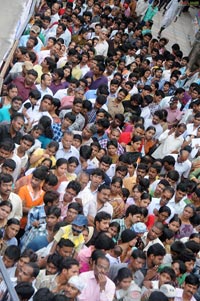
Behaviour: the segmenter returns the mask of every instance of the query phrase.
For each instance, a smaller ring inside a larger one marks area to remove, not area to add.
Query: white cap
[[[85,285],[82,280],[79,276],[75,275],[76,276],[72,276],[68,281],[68,283],[73,285],[74,287],[80,291],[80,292],[84,289]]]
[[[168,284],[164,284],[160,287],[160,291],[163,293],[164,293],[165,296],[169,298],[175,298],[176,296],[176,291],[174,287],[172,285]]]

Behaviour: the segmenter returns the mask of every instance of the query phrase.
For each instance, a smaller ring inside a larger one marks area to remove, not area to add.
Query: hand
[[[158,270],[158,266],[154,266],[153,268],[149,269],[148,270],[146,275],[144,279],[145,281],[150,280],[152,280],[156,275]]]
[[[32,224],[33,227],[38,228],[40,223],[39,220],[35,220]]]
[[[105,287],[107,280],[105,275],[100,273],[98,275],[98,282],[100,287],[100,291],[102,291],[106,288]]]
[[[176,127],[172,127],[168,133],[168,135],[170,135],[174,132]]]

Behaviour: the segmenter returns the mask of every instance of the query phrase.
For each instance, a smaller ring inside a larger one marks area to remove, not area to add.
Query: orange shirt
[[[31,185],[25,185],[19,189],[18,195],[19,195],[23,203],[23,206],[27,207],[31,209],[33,207],[38,206],[43,204],[43,197],[45,192],[41,189],[38,193],[36,197],[34,197],[33,190]],[[26,217],[23,213],[23,216],[20,222],[20,225],[22,229],[24,229],[26,225],[27,221],[27,215]]]

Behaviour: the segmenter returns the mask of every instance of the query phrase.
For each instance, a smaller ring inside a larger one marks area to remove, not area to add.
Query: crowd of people
[[[0,101],[0,253],[10,279],[20,301],[199,301],[200,261],[200,107],[200,71],[191,72],[188,66],[189,59],[176,41],[169,47],[167,38],[163,37],[163,30],[180,15],[183,5],[181,1],[115,0],[78,0],[63,2],[42,0],[20,39],[4,81]],[[164,7],[164,16],[156,39],[152,34],[153,17]],[[8,293],[4,279],[0,276],[0,296],[4,298]]]

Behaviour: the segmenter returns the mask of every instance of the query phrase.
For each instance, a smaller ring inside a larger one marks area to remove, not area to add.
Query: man
[[[52,275],[48,275],[45,277],[43,279],[38,285],[37,283],[37,288],[42,287],[46,287],[57,293],[59,293],[64,290],[65,290],[65,288],[69,279],[73,276],[75,276],[79,274],[79,264],[77,260],[72,258],[67,258],[62,261],[62,262],[59,273]]]
[[[65,132],[70,129],[69,128],[75,121],[76,120],[76,116],[75,114],[71,112],[66,112],[64,116],[61,123],[53,123],[52,127],[54,134],[53,140],[59,142],[60,142],[64,132]]]
[[[20,197],[22,201],[23,205],[23,217],[21,221],[21,227],[23,233],[27,222],[27,216],[31,208],[35,206],[42,205],[43,201],[44,192],[42,189],[42,185],[45,178],[46,173],[41,169],[38,168],[33,171],[32,177],[30,183],[30,184],[22,186],[19,190],[18,194]]]
[[[71,225],[66,225],[68,226],[61,227],[54,237],[54,239],[52,247],[50,252],[53,253],[54,253],[55,250],[59,241],[63,238],[71,240],[74,244],[74,245],[76,252],[80,252],[78,251],[83,247],[84,241],[85,243],[84,238],[82,232],[87,225],[88,224],[87,219],[84,215],[79,214],[73,221]]]
[[[140,269],[144,266],[146,261],[146,257],[145,252],[139,249],[135,249],[132,253],[130,259],[131,260],[127,263],[114,264],[110,266],[109,273],[109,278],[114,281],[118,273],[118,272],[121,268],[128,267],[131,272],[132,272],[133,278],[136,284],[140,287],[141,287],[143,282],[144,276],[141,271]]]
[[[106,40],[106,38],[108,34],[108,30],[106,28],[102,28],[99,33],[99,40],[94,48],[95,48],[96,52],[96,55],[101,55],[105,57],[106,59],[107,55],[109,46]]]
[[[19,221],[22,217],[22,201],[20,197],[16,194],[12,192],[13,181],[13,177],[11,175],[7,174],[2,174],[0,178],[0,201],[10,201],[12,205],[12,210],[9,216],[9,218],[13,218],[14,217],[18,219]]]
[[[18,274],[17,277],[17,281],[18,283],[22,282],[26,282],[31,283],[36,293],[36,289],[34,285],[35,280],[38,275],[40,271],[39,266],[34,262],[30,262],[26,264],[25,264],[22,269],[20,269]]]
[[[155,111],[153,116],[152,119],[146,119],[144,125],[145,125],[145,129],[146,129],[150,126],[152,126],[156,128],[156,134],[154,136],[155,139],[158,139],[163,132],[163,128],[162,128],[161,124],[160,124],[163,118],[163,114],[161,110],[156,110],[158,111]]]
[[[112,139],[116,139],[118,141],[120,136],[120,130],[117,128],[113,128],[108,135],[108,139],[101,139],[99,142],[102,148],[107,148],[107,142]],[[119,142],[118,143],[117,154],[120,155],[124,153],[124,149]]]
[[[92,201],[88,203],[88,215],[87,213],[89,225],[94,225],[94,217],[95,217],[97,213],[102,211],[106,212],[112,216],[113,214],[113,206],[109,203],[110,191],[110,187],[104,184],[100,186],[99,185],[98,191],[96,197],[96,199],[90,200]]]
[[[149,214],[155,214],[159,210],[161,206],[167,205],[169,201],[170,201],[174,194],[174,189],[170,186],[164,188],[160,198],[152,198],[152,200],[148,208],[148,209]]]
[[[40,84],[36,85],[36,87],[41,94],[41,98],[43,98],[44,95],[49,95],[53,96],[53,94],[50,88],[49,88],[51,84],[52,79],[50,75],[46,73],[43,73],[41,76],[41,80]]]
[[[51,120],[52,123],[54,121],[49,113],[51,107],[53,103],[53,97],[50,95],[44,95],[39,106],[35,106],[30,115],[29,116],[29,122],[32,122],[32,124],[37,124],[42,116],[48,116]]]
[[[26,101],[28,99],[30,91],[33,90],[37,89],[36,88],[35,84],[34,84],[38,76],[38,74],[35,70],[31,69],[32,70],[28,70],[25,76],[26,77],[17,77],[17,78],[13,80],[13,84],[14,84],[17,86],[18,90],[18,95],[22,97],[23,101]]]
[[[43,44],[40,38],[39,37],[40,31],[40,27],[36,25],[33,25],[30,29],[30,35],[24,35],[20,38],[19,45],[19,46],[23,46],[26,47],[27,42],[29,38],[29,37],[33,37],[37,39],[38,43],[37,44],[34,48],[35,52],[39,52],[44,45]]]
[[[85,76],[84,76],[85,78],[89,76],[90,77],[92,78],[92,82],[89,87],[90,90],[95,90],[99,88],[99,86],[103,84],[106,85],[108,84],[108,80],[106,76],[103,75],[103,74],[105,70],[105,65],[101,63],[98,63],[94,66],[93,71],[91,71],[87,72]]]
[[[107,213],[102,211],[103,212],[98,212],[95,217],[94,222],[94,230],[93,234],[91,238],[87,243],[87,245],[88,247],[95,244],[95,242],[99,236],[100,233],[103,232],[107,232],[109,227],[109,225],[111,221],[111,215]]]
[[[80,134],[82,137],[82,142],[81,146],[86,145],[90,146],[93,141],[92,136],[96,133],[96,129],[95,125],[91,125],[87,124],[82,131],[83,132],[79,131],[73,133]]]
[[[173,156],[176,161],[175,165],[174,167],[176,171],[178,171],[180,178],[185,179],[187,179],[189,175],[192,163],[190,162],[189,157],[189,156],[191,152],[191,147],[189,146],[187,146],[180,150],[181,151],[177,154],[171,154],[171,156]]]
[[[81,111],[83,107],[83,103],[81,99],[77,98],[75,98],[73,102],[73,105],[71,110],[61,111],[61,118],[65,113],[69,112],[73,113],[76,117],[76,118],[75,122],[71,125],[69,126],[69,130],[74,131],[81,131],[83,128],[85,124],[85,119],[81,113]]]
[[[112,220],[119,223],[120,225],[120,231],[118,235],[118,240],[122,239],[121,238],[121,234],[125,229],[129,229],[133,226],[132,225],[140,221],[141,217],[141,211],[139,207],[135,205],[130,205],[127,209],[125,215],[126,216],[122,219],[118,219]]]
[[[158,269],[161,264],[166,253],[165,248],[158,243],[154,243],[156,244],[151,245],[147,251],[147,255],[146,266],[141,269],[141,270],[144,275],[144,281],[148,281],[155,280],[158,275]]]
[[[27,167],[29,157],[27,151],[34,145],[35,141],[32,135],[26,134],[21,138],[20,143],[14,150],[14,154],[18,156],[20,158],[21,162],[21,172],[25,172],[25,171]]]
[[[151,229],[147,232],[144,233],[142,237],[142,240],[145,246],[144,251],[147,251],[150,247],[151,246],[155,244],[159,244],[164,247],[162,243],[159,238],[162,235],[163,231],[164,228],[162,223],[159,222],[155,222]]]
[[[107,118],[103,118],[98,120],[97,121],[95,124],[97,132],[97,133],[93,135],[93,138],[97,139],[99,141],[104,139],[108,139],[106,138],[108,137],[106,132],[105,131],[109,128],[110,124],[109,120]]]
[[[17,113],[20,109],[22,105],[23,100],[22,99],[20,96],[16,96],[12,98],[11,102],[11,106],[9,107],[6,106],[0,109],[0,122],[3,122],[10,123],[11,119],[11,117]]]
[[[177,185],[176,190],[174,195],[171,199],[168,204],[168,206],[171,210],[172,207],[173,209],[176,213],[176,214],[181,215],[186,204],[186,202],[187,188],[184,182],[181,182]]]
[[[65,296],[69,298],[69,301],[77,301],[77,298],[81,293],[85,286],[86,285],[82,282],[80,277],[76,275],[71,277],[70,277],[64,291]]]
[[[1,141],[8,138],[13,140],[14,143],[19,144],[21,139],[22,135],[20,131],[24,125],[25,121],[23,114],[19,113],[17,113],[11,117],[11,123],[9,124],[4,125],[0,125],[0,133]]]
[[[104,181],[104,173],[101,169],[97,168],[98,169],[94,169],[90,176],[90,181],[86,187],[77,195],[77,199],[81,199],[80,200],[83,206],[83,210],[85,215],[87,216],[88,211],[88,207],[91,202],[95,199],[99,185]]]
[[[112,301],[114,296],[115,290],[115,284],[106,276],[109,270],[109,261],[106,256],[100,255],[94,262],[94,266],[92,271],[86,272],[81,274],[80,277],[83,283],[86,283],[86,285],[79,296],[79,301],[105,300]]]
[[[73,133],[69,131],[66,131],[63,135],[63,136],[60,143],[59,144],[59,149],[56,154],[56,159],[63,158],[68,159],[73,156],[79,159],[79,152],[73,145],[72,147],[73,137]]]
[[[180,124],[176,127],[174,127],[169,130],[167,130],[161,134],[159,138],[158,137],[159,145],[155,151],[153,152],[152,157],[155,159],[159,159],[169,154],[175,153],[179,151],[183,143],[184,139],[182,135],[186,130],[186,125],[184,124]]]
[[[122,88],[122,90],[121,88],[117,94],[117,97],[114,99],[109,100],[108,103],[108,111],[111,115],[113,119],[115,115],[116,114],[123,114],[124,112],[124,107],[122,102],[128,94],[127,90],[126,90]]]
[[[192,301],[196,301],[196,300],[193,295],[196,293],[199,286],[199,280],[197,276],[193,274],[189,274],[187,277],[186,275],[184,287],[183,289],[179,288],[176,288],[176,296],[174,300],[177,301],[185,300]]]

